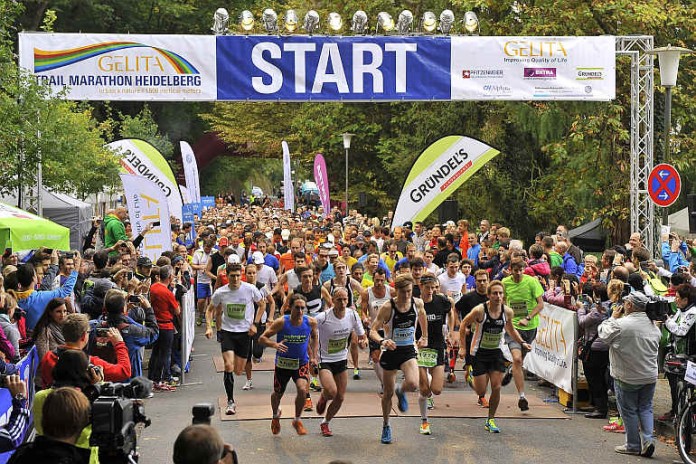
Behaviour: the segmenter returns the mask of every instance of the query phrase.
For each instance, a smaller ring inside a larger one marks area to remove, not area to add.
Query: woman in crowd
[[[13,347],[15,354],[15,360],[19,357],[20,351],[19,342],[21,338],[21,335],[14,320],[15,312],[18,308],[16,299],[12,295],[2,292],[4,293],[0,293],[0,327],[8,340]]]
[[[37,323],[34,329],[33,334],[38,356],[41,360],[47,352],[55,349],[59,346],[64,344],[65,342],[62,332],[62,325],[68,313],[64,299],[60,298],[54,298],[48,302],[43,314]]]

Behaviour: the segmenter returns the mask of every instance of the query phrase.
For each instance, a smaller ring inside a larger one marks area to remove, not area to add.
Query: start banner
[[[235,35],[223,36],[21,33],[19,37],[19,64],[53,89],[53,94],[76,100],[240,101],[379,101],[474,100],[609,100],[615,98],[615,38],[611,36],[591,37],[511,37],[411,36]]]

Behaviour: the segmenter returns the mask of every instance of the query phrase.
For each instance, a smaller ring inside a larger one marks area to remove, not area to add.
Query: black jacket
[[[24,444],[17,449],[8,462],[8,464],[36,464],[40,463],[63,464],[89,464],[91,450],[77,447],[69,444],[53,440],[44,436],[37,436],[35,441]]]

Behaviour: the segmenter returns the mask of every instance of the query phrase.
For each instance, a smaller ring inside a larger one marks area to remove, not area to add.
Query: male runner
[[[503,373],[505,369],[505,360],[501,348],[503,341],[503,332],[527,350],[531,350],[531,346],[525,341],[513,326],[512,322],[513,314],[512,309],[503,305],[505,288],[502,282],[494,280],[487,286],[487,294],[490,300],[477,306],[465,317],[460,326],[460,345],[459,357],[464,358],[467,352],[466,341],[466,328],[475,323],[476,327],[470,349],[474,362],[473,372],[475,388],[479,396],[484,396],[490,379],[491,387],[488,417],[484,425],[485,429],[493,433],[501,432],[495,421],[495,414],[500,401],[500,395]]]
[[[204,314],[206,311],[206,307],[210,302],[212,280],[215,279],[215,275],[207,269],[208,263],[211,257],[211,253],[216,241],[214,237],[208,237],[204,243],[202,248],[194,252],[191,266],[196,272],[196,288],[197,310],[198,318],[196,324],[200,326],[203,322]]]
[[[466,291],[466,277],[460,272],[459,268],[460,258],[456,253],[450,253],[446,259],[446,272],[439,275],[440,286],[441,292],[452,298],[456,303]]]
[[[304,295],[296,294],[288,298],[288,305],[290,309],[290,314],[277,318],[259,339],[260,343],[276,349],[276,364],[274,376],[274,390],[271,396],[271,404],[273,415],[271,423],[271,431],[276,436],[280,431],[280,421],[281,413],[280,402],[290,379],[295,382],[297,393],[295,404],[295,414],[292,424],[298,435],[305,435],[307,432],[301,420],[301,416],[305,400],[308,396],[309,366],[310,361],[317,363],[318,334],[316,320],[303,314],[307,311],[307,303]],[[277,334],[276,341],[270,339]]]
[[[418,372],[415,334],[417,326],[421,327],[423,334],[417,343],[419,348],[427,346],[427,322],[422,300],[412,298],[413,279],[410,274],[404,274],[396,277],[395,281],[396,297],[389,300],[380,307],[377,317],[373,322],[370,332],[370,338],[379,344],[384,350],[380,359],[380,364],[384,371],[383,376],[384,393],[382,397],[383,426],[381,438],[381,443],[388,444],[392,442],[392,435],[389,420],[392,404],[392,397],[395,392],[398,398],[398,406],[401,412],[408,411],[408,401],[406,397],[406,392],[415,391],[418,387]],[[404,375],[404,380],[400,386],[395,389],[395,385],[397,370],[401,370]],[[385,329],[385,337],[379,334],[380,329]]]
[[[364,307],[363,314],[363,323],[367,329],[371,329],[372,324],[376,319],[382,305],[391,299],[395,293],[393,288],[386,285],[386,272],[382,269],[376,269],[373,278],[374,285],[367,288],[366,296],[367,298],[366,303],[363,303]],[[369,341],[369,350],[375,373],[380,382],[380,395],[383,391],[383,370],[380,364],[379,359],[382,351],[380,345],[371,339]],[[384,337],[384,331],[380,330],[379,335]]]
[[[454,330],[456,319],[453,301],[444,295],[435,293],[437,279],[434,274],[428,273],[421,277],[421,295],[427,319],[427,335],[428,345],[418,351],[419,382],[420,392],[418,401],[421,415],[420,434],[431,435],[431,432],[427,410],[435,406],[431,395],[440,395],[444,382],[445,350],[447,346],[444,334],[444,327],[447,322],[450,326],[446,336],[449,340]],[[419,326],[415,334],[418,339],[422,331]]]
[[[507,305],[512,308],[514,315],[512,323],[526,342],[530,345],[535,338],[539,321],[538,314],[542,311],[544,304],[542,296],[544,291],[538,279],[523,273],[526,266],[524,259],[518,257],[511,260],[510,269],[512,274],[502,280],[504,286]],[[512,375],[519,394],[518,406],[523,412],[529,409],[524,390],[524,375],[522,366],[524,357],[529,350],[523,352],[523,347],[506,334],[505,338],[513,358]],[[506,384],[510,381],[504,379],[502,384]],[[505,378],[509,379],[510,375],[506,374]]]
[[[356,302],[353,294],[363,295],[364,290],[360,282],[354,280],[351,276],[347,274],[347,265],[341,261],[334,262],[334,269],[336,276],[323,284],[323,287],[327,289],[332,296],[336,288],[346,288],[348,291],[348,308],[356,309]],[[357,341],[355,334],[352,334],[350,341],[350,350],[351,360],[353,364],[353,380],[360,380],[359,359],[359,353]]]
[[[250,264],[245,267],[246,282],[255,286],[261,293],[266,303],[266,310],[263,312],[257,332],[252,338],[251,345],[245,366],[246,382],[242,388],[244,390],[249,390],[253,389],[252,372],[252,363],[259,363],[263,354],[264,346],[260,344],[258,340],[260,336],[266,329],[266,324],[269,319],[273,320],[275,316],[275,300],[264,283],[257,282],[257,265]],[[255,309],[258,309],[258,304],[255,302]]]
[[[333,308],[317,315],[316,319],[319,338],[319,375],[323,389],[315,410],[320,415],[326,414],[320,426],[322,435],[326,437],[333,436],[328,423],[336,415],[342,404],[346,390],[348,377],[346,372],[347,366],[347,344],[353,332],[357,333],[359,346],[364,349],[367,345],[367,337],[359,317],[355,310],[349,307],[349,291],[343,286],[334,288],[332,295]],[[330,400],[331,402],[327,410],[327,404]]]
[[[489,275],[486,270],[480,269],[474,273],[475,281],[475,290],[464,295],[456,302],[455,307],[458,314],[458,320],[461,321],[470,313],[473,308],[488,300],[487,289],[489,281]],[[471,375],[473,364],[473,357],[469,352],[464,359],[464,363],[465,379],[473,390],[473,379]],[[471,330],[465,327],[466,333],[466,346],[470,346],[473,338]],[[484,395],[478,398],[479,406],[488,407],[488,401]],[[460,324],[460,331],[462,330]]]
[[[212,338],[213,330],[212,322],[214,313],[224,364],[224,385],[227,396],[227,406],[225,412],[228,415],[236,414],[236,405],[234,399],[234,375],[242,375],[251,346],[251,339],[256,333],[266,306],[263,296],[254,285],[241,281],[242,264],[227,264],[228,285],[215,291],[206,313],[207,328],[205,334],[207,338]],[[254,303],[259,303],[256,310]]]

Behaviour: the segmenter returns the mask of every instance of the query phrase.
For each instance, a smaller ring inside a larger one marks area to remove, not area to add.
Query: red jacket
[[[131,366],[128,351],[125,344],[122,340],[114,345],[114,349],[118,363],[112,364],[98,357],[90,356],[88,361],[93,365],[102,367],[105,381],[114,382],[123,382],[128,380],[131,375]],[[60,353],[68,348],[63,345],[52,351],[47,352],[41,361],[39,366],[43,387],[48,389],[53,383],[53,379],[52,372]]]

